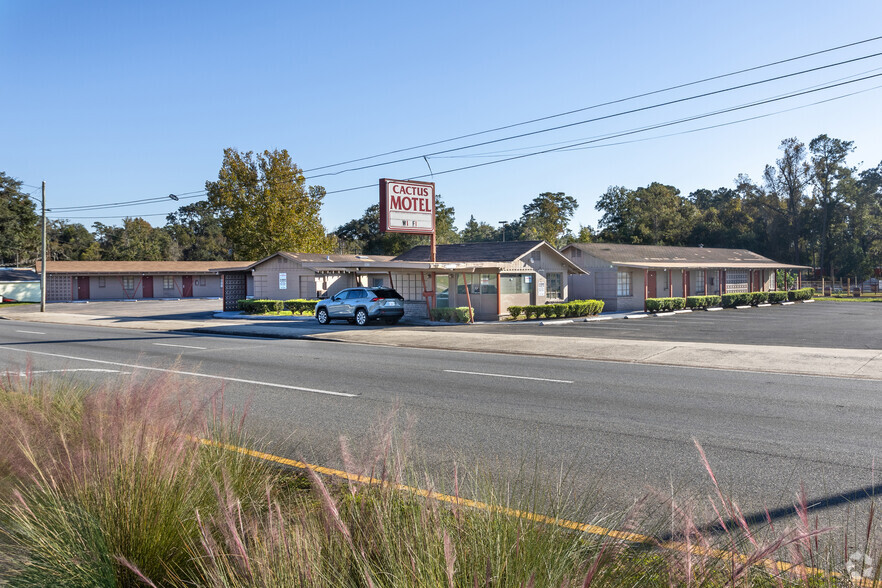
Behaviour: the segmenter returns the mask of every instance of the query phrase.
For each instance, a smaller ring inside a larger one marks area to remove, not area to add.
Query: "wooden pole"
[[[461,273],[464,286],[466,293],[467,303],[469,311],[469,322],[472,323],[474,322],[474,318],[472,310],[472,306],[470,296],[470,291],[469,286],[467,283],[465,273]]]
[[[41,295],[40,312],[45,312],[47,280],[47,232],[46,209],[46,182],[43,180],[42,185],[42,249],[41,257],[42,261],[41,266]]]

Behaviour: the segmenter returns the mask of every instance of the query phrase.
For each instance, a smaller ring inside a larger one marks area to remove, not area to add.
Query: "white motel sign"
[[[385,179],[380,179],[380,232],[418,233],[423,234],[434,234],[435,228],[435,183]]]

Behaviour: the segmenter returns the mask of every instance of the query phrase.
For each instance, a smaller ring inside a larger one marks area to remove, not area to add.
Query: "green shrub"
[[[725,308],[733,308],[737,306],[744,306],[751,305],[753,300],[752,293],[730,293],[722,295],[722,306]]]
[[[788,291],[788,299],[791,301],[799,301],[811,299],[814,295],[814,288],[809,287],[800,289]]]
[[[284,302],[284,306],[285,310],[289,310],[294,314],[304,315],[302,314],[314,314],[315,307],[318,301],[319,300],[294,299],[292,300],[288,300]]]
[[[773,303],[780,303],[788,300],[788,291],[771,291],[766,294],[768,294],[768,302]]]
[[[449,308],[444,307],[442,308],[434,308],[430,309],[430,318],[432,321],[447,322],[453,322],[468,323],[470,318],[468,307]],[[475,312],[473,308],[471,312]]]
[[[280,312],[284,310],[284,302],[279,300],[267,300],[261,299],[259,300],[248,299],[238,301],[239,308],[247,314],[266,314],[276,312]]]
[[[558,318],[567,316],[567,305],[562,303],[556,303],[558,304],[546,305],[551,307],[554,313]]]
[[[522,306],[509,306],[507,309],[512,319],[517,320],[522,313],[524,309]]]
[[[768,302],[768,292],[753,292],[749,294],[751,298],[750,304],[755,306],[761,304]]]
[[[646,298],[646,306],[648,311],[653,312],[671,311],[683,309],[686,305],[686,299],[684,298],[674,297],[676,298]]]
[[[685,305],[689,308],[699,308],[699,309],[717,306],[721,305],[721,296],[717,295],[707,295],[705,296],[690,296],[685,299]]]

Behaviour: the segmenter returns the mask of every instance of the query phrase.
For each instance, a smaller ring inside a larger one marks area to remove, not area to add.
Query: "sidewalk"
[[[701,368],[882,380],[882,354],[879,350],[818,348],[759,345],[650,341],[583,337],[533,336],[521,334],[483,333],[477,324],[474,332],[451,331],[441,326],[415,325],[366,329],[342,325],[336,328],[319,326],[312,317],[252,317],[209,312],[207,317],[198,319],[178,319],[154,316],[140,317],[120,317],[64,312],[9,311],[0,307],[0,318],[23,321],[224,335],[231,336],[287,338],[470,352],[497,353]]]

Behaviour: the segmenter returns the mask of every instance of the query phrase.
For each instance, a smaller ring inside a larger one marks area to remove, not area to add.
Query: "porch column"
[[[472,306],[470,296],[470,290],[469,286],[467,282],[465,273],[462,273],[462,279],[466,293],[467,304],[469,311],[469,322],[474,324],[474,318],[472,310]],[[454,291],[455,287],[456,280],[454,277]]]
[[[687,296],[687,273],[685,269],[681,269],[682,279],[682,287],[683,297],[686,298]]]
[[[502,314],[501,299],[501,273],[496,274],[497,280],[496,278],[497,286],[497,317]]]
[[[706,297],[708,293],[707,290],[707,281],[708,283],[707,274],[708,272],[706,268],[705,270],[702,271],[702,272],[704,284],[703,286],[704,294]]]
[[[644,269],[644,312],[648,311],[647,310],[647,307],[646,300],[648,297],[648,269]]]

